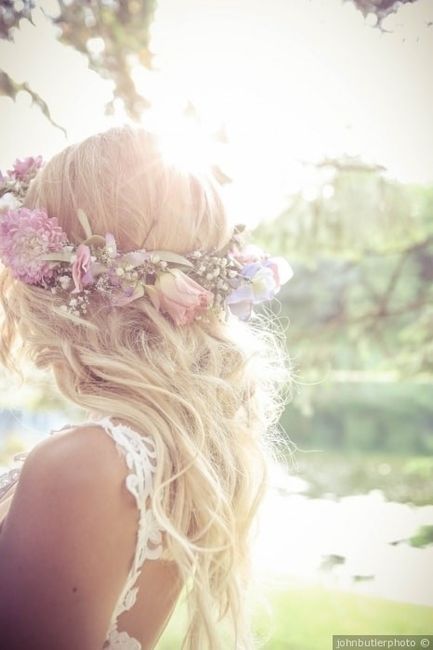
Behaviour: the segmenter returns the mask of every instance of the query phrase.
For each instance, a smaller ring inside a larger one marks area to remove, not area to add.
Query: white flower
[[[66,275],[62,275],[59,279],[59,282],[61,286],[64,290],[68,289],[71,283],[71,279],[70,277]]]

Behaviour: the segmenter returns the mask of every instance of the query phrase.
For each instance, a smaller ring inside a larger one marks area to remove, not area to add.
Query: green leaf
[[[81,224],[86,235],[87,240],[88,239],[93,236],[92,235],[92,231],[86,213],[80,208],[78,208],[77,212],[78,218]]]
[[[38,259],[43,260],[52,261],[67,262],[71,262],[71,258],[74,253],[69,251],[60,251],[54,252],[44,254],[38,256]]]
[[[153,285],[151,285],[145,284],[147,285],[143,285],[145,289],[149,296],[149,297],[153,298],[152,303],[158,310],[160,306],[160,300],[158,291],[157,291]]]
[[[181,255],[175,253],[163,251],[155,250],[150,253],[153,255],[158,255],[159,258],[164,261],[184,265],[192,268],[194,266],[188,259]]]

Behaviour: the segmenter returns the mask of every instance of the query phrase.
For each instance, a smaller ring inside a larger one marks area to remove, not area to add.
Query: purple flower
[[[244,266],[240,274],[249,280],[248,282],[242,281],[238,287],[227,297],[226,301],[233,313],[243,320],[248,320],[252,314],[253,305],[270,300],[277,294],[282,284],[288,281],[293,276],[293,271],[285,259],[281,257],[272,257],[263,260],[249,263]]]
[[[8,170],[9,176],[18,180],[26,180],[30,176],[34,176],[43,163],[42,156],[38,155],[36,158],[32,157],[28,157],[23,160],[16,159],[12,170]]]
[[[144,295],[144,287],[140,285],[136,286],[137,287],[128,286],[124,288],[119,292],[111,296],[111,305],[116,307],[125,305],[136,300]]]
[[[264,259],[266,256],[264,252],[261,248],[256,245],[252,244],[248,244],[242,248],[233,251],[232,255],[236,260],[242,264],[252,263]]]
[[[29,284],[37,284],[52,277],[56,263],[38,259],[38,255],[61,250],[67,242],[67,236],[58,224],[56,216],[49,218],[44,210],[38,209],[19,208],[17,209],[10,209],[0,214],[0,258],[5,266],[10,268],[14,277]]]

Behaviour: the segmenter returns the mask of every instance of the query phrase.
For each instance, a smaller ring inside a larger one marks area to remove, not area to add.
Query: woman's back
[[[194,174],[165,162],[157,135],[127,125],[94,135],[55,154],[45,165],[39,157],[17,162],[0,189],[14,191],[20,207],[0,211],[0,323],[0,362],[13,372],[22,359],[50,372],[62,397],[89,413],[114,415],[133,429],[114,426],[109,418],[62,434],[37,446],[27,457],[0,539],[0,597],[8,607],[0,611],[12,639],[18,635],[22,647],[38,650],[31,634],[38,632],[43,650],[94,650],[103,646],[126,650],[151,647],[184,584],[187,618],[183,650],[220,650],[222,623],[228,623],[235,648],[254,649],[248,592],[251,576],[251,526],[267,488],[269,443],[281,438],[276,425],[284,403],[280,394],[290,376],[280,339],[267,330],[274,317],[255,319],[254,306],[273,298],[292,273],[285,259],[271,256],[256,246],[244,246],[243,225],[232,225],[213,173]],[[160,546],[165,542],[174,564],[164,563]],[[172,595],[167,592],[173,581],[177,586]],[[15,630],[7,620],[5,611],[15,623]]]
[[[62,431],[53,434],[42,446],[62,444],[63,449],[73,442],[72,449],[76,443],[78,430],[82,442],[88,444],[89,435],[97,436],[98,444],[94,450],[101,453],[94,457],[94,463],[107,461],[116,463],[113,467],[113,480],[122,492],[121,505],[129,513],[128,526],[123,535],[127,543],[119,548],[119,553],[126,550],[120,564],[128,569],[107,624],[102,648],[109,650],[149,650],[154,647],[166,625],[174,608],[182,588],[175,562],[171,560],[165,544],[165,534],[154,518],[150,503],[153,486],[153,475],[156,465],[155,449],[150,436],[143,437],[128,426],[114,423],[109,416],[97,420],[99,427],[93,420],[76,427],[64,427]],[[0,562],[8,562],[8,551],[19,543],[15,536],[23,529],[18,521],[21,511],[20,505],[12,507],[19,482],[7,490],[0,505]],[[83,553],[92,553],[90,538],[83,546],[81,561],[88,563]],[[107,454],[107,444],[104,438],[111,438],[110,445],[119,451],[116,458],[112,453]],[[18,501],[22,501],[32,486],[28,485],[18,493]],[[104,569],[109,575],[111,568],[109,563]],[[59,584],[58,593],[60,598],[63,586]],[[75,530],[75,526],[70,522],[70,532]],[[123,473],[123,480],[119,486],[118,479]],[[106,613],[108,609],[101,607],[101,614]],[[100,437],[101,430],[109,435]],[[107,538],[112,531],[106,530]],[[64,508],[68,509],[68,503],[64,503]],[[17,582],[11,577],[13,586]],[[87,513],[83,507],[83,517]],[[99,473],[95,470],[95,479]],[[71,587],[78,592],[78,587]],[[33,526],[38,525],[34,520]]]

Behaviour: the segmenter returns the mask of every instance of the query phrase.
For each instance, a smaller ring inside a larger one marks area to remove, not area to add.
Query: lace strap
[[[156,469],[156,452],[153,439],[149,436],[143,436],[126,425],[122,424],[115,425],[108,416],[94,420],[92,424],[99,424],[111,436],[120,452],[124,455],[127,466],[130,471],[126,478],[125,483],[128,490],[135,498],[139,514],[136,547],[134,556],[129,574],[112,615],[110,630],[117,630],[117,619],[124,612],[132,608],[136,601],[138,589],[136,585],[143,564],[146,559],[157,559],[161,557],[163,549],[162,544],[162,529],[158,524],[151,509],[146,507],[147,499],[151,496],[153,488],[153,475]]]
[[[12,487],[18,482],[22,467],[13,467],[12,469],[8,470],[0,476],[0,503]],[[13,461],[16,462],[25,460],[26,453],[22,453],[14,456]]]

